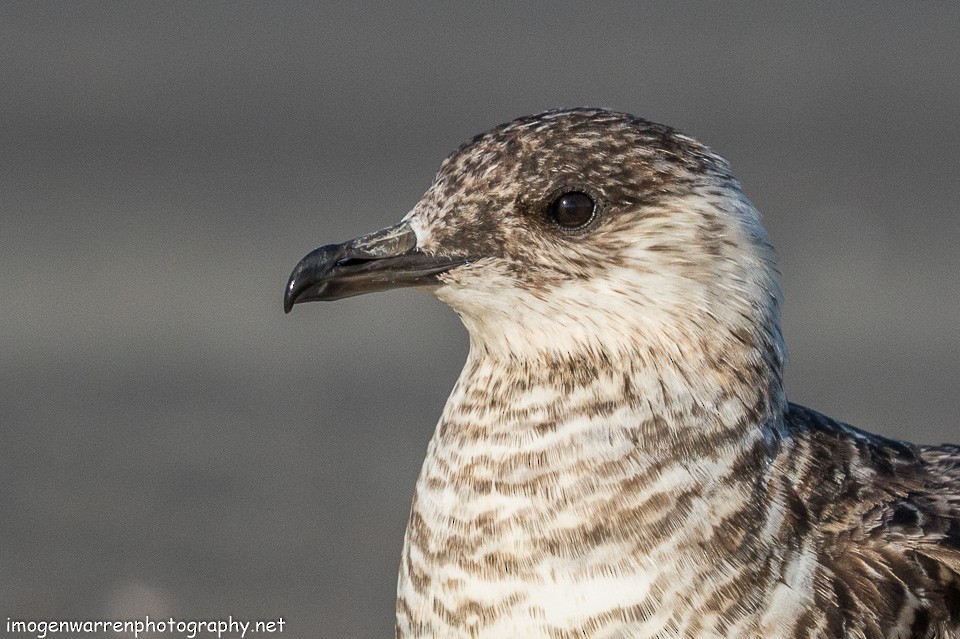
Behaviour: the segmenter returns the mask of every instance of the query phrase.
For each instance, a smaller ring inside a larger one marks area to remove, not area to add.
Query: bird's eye
[[[585,193],[578,191],[570,191],[560,195],[554,199],[549,208],[549,217],[562,228],[569,230],[576,230],[584,227],[593,219],[595,211],[595,204],[591,197]]]

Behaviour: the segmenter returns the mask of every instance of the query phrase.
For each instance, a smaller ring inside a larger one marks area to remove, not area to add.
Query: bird
[[[748,200],[727,161],[686,134],[632,115],[599,108],[572,108],[521,117],[474,137],[446,158],[422,200],[397,224],[343,243],[325,245],[307,254],[294,269],[284,290],[284,307],[401,287],[426,290],[454,309],[469,333],[469,354],[432,435],[413,498],[398,577],[395,637],[428,638],[960,638],[960,445],[918,445],[874,435],[787,400],[783,382],[786,353],[780,323],[782,299],[776,258],[757,210]]]

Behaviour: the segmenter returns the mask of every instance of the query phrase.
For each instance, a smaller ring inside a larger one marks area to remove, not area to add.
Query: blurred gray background
[[[286,618],[286,637],[391,637],[396,572],[408,507],[426,443],[467,351],[467,336],[452,311],[422,293],[402,291],[281,311],[281,290],[291,269],[308,250],[398,221],[424,192],[442,158],[469,136],[516,116],[557,106],[604,105],[674,125],[726,155],[764,217],[783,264],[789,397],[870,430],[923,442],[960,440],[960,256],[960,3],[885,2],[809,7],[746,3],[400,5],[248,3],[1,3],[0,10],[0,618],[123,618],[148,613],[189,618]]]

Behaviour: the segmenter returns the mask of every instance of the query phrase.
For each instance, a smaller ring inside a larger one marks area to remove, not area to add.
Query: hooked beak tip
[[[311,283],[310,278],[304,276],[304,264],[302,261],[294,270],[289,277],[284,291],[283,302],[284,313],[289,314],[305,290],[310,287]]]

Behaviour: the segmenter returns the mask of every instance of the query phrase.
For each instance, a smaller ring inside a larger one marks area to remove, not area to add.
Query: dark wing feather
[[[822,568],[819,577],[820,605],[826,616],[830,636],[929,638],[960,638],[960,447],[948,445],[922,447],[868,433],[792,403],[785,417],[785,445],[777,462],[793,483],[798,506],[809,521]]]
[[[939,516],[936,525],[929,527],[921,552],[933,559],[942,563],[954,573],[956,579],[960,582],[960,446],[951,445],[921,446],[921,457],[928,472],[928,494]],[[955,604],[960,610],[960,597]]]

